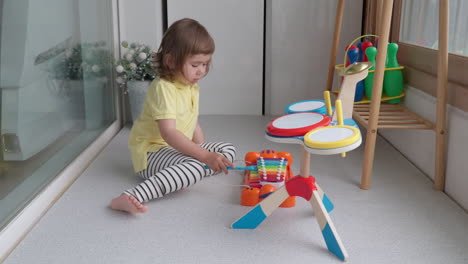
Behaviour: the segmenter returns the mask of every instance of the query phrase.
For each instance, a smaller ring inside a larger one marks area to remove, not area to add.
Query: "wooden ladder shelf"
[[[380,105],[380,109],[377,126],[378,129],[434,129],[435,125],[420,116],[412,112],[405,107],[399,104],[391,104],[385,103]],[[363,126],[367,129],[370,115],[370,104],[354,104],[353,118],[357,121]]]
[[[379,23],[376,27],[376,33],[379,37],[379,52],[377,53],[372,92],[372,102],[364,104],[353,104],[353,119],[366,128],[367,132],[365,143],[363,170],[360,189],[370,189],[377,133],[379,129],[430,129],[435,131],[435,152],[434,189],[443,191],[445,187],[445,175],[447,155],[446,151],[447,143],[446,123],[448,71],[448,44],[449,0],[439,0],[439,19],[437,75],[437,101],[436,124],[433,124],[399,104],[392,104],[384,103],[379,100],[382,96],[382,91],[386,58],[394,0],[377,0],[377,16]],[[327,91],[332,91],[334,73],[345,4],[345,0],[338,0],[335,22],[335,29],[329,63],[327,83]]]

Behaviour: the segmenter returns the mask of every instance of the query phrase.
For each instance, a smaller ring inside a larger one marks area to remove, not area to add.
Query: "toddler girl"
[[[220,172],[228,173],[227,166],[234,167],[232,163],[235,157],[235,148],[231,143],[215,142],[204,143],[204,134],[198,121],[199,103],[199,87],[196,83],[207,74],[215,47],[214,41],[204,27],[193,19],[182,19],[172,24],[164,35],[156,56],[158,77],[149,86],[141,114],[134,123],[130,133],[129,143],[134,171],[145,181],[126,191],[111,201],[111,208],[132,213],[142,213],[147,211],[147,207],[143,203],[189,186],[212,174]]]

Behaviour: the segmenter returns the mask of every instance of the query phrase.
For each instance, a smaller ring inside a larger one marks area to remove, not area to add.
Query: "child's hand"
[[[235,166],[226,157],[218,153],[212,152],[208,152],[202,160],[199,160],[204,163],[209,167],[216,173],[223,171],[225,174],[229,174],[228,173],[227,165],[233,168]]]

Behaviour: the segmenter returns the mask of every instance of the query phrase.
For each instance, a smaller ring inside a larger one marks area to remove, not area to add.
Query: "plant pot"
[[[73,120],[73,122],[83,122],[84,118],[84,89],[83,91],[84,84],[83,80],[68,80],[65,84],[64,92],[67,102],[67,118]]]
[[[100,128],[104,125],[105,115],[104,110],[105,106],[104,93],[106,87],[107,81],[106,79],[95,79],[91,80],[84,80],[84,95],[85,117],[85,123],[87,129],[96,129]]]
[[[49,79],[47,82],[47,87],[50,95],[54,98],[53,102],[57,103],[57,113],[61,120],[56,122],[60,122],[66,131],[71,130],[81,130],[84,120],[84,109],[83,86],[83,80],[69,80]]]
[[[147,90],[151,82],[152,81],[131,81],[127,82],[127,88],[129,100],[129,105],[130,103],[132,122],[133,122],[137,119],[140,114],[142,110],[143,104],[146,96]]]

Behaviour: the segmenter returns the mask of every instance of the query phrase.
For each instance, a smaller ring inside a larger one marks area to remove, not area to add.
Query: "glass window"
[[[439,0],[403,0],[401,20],[400,41],[437,50],[438,44],[438,22]],[[459,55],[468,56],[468,1],[464,0],[450,0],[449,5],[449,52]]]
[[[0,175],[0,227],[4,225],[47,184],[53,179],[92,142],[116,119],[113,102],[114,98],[112,83],[112,10],[110,1],[80,0],[2,0],[0,4],[0,126],[1,132]]]

